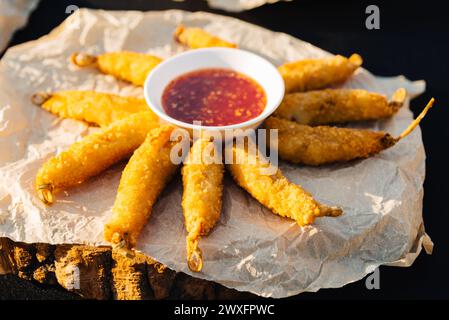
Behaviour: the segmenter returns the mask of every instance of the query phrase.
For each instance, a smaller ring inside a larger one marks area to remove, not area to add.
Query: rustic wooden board
[[[28,244],[13,241],[7,238],[0,238],[0,275],[14,275],[19,278],[46,286],[63,288],[84,298],[91,299],[118,299],[122,300],[163,299],[235,299],[255,298],[253,295],[226,288],[216,283],[195,278],[183,273],[177,273],[148,257],[138,252],[134,257],[127,257],[109,247],[98,247],[72,244],[54,245],[40,243]]]

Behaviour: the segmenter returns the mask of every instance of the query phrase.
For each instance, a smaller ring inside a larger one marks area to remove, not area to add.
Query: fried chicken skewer
[[[149,113],[148,117],[153,114],[152,121],[157,122],[158,118],[148,107],[144,99],[132,97],[125,97],[117,95],[92,91],[62,91],[51,93],[40,92],[35,94],[32,98],[33,103],[40,106],[44,109],[58,116],[65,118],[69,118],[83,121],[103,127],[108,125],[116,121],[123,119],[132,114],[145,111]]]
[[[184,27],[183,25],[179,25],[176,29],[174,33],[174,37],[176,41],[192,49],[211,47],[229,47],[233,48],[237,47],[237,45],[224,40],[217,37],[207,32],[200,28],[188,27]]]
[[[193,144],[188,157],[182,169],[183,185],[184,189],[182,203],[186,229],[188,233],[186,238],[188,266],[192,271],[197,272],[201,271],[203,263],[202,258],[202,252],[198,247],[198,243],[200,236],[207,235],[219,219],[222,207],[223,172],[224,168],[220,157],[216,162],[217,152],[214,143],[206,139],[199,139]]]
[[[142,144],[134,153],[130,159],[122,174],[116,198],[112,211],[112,216],[104,228],[104,236],[105,240],[122,249],[129,249],[135,246],[139,235],[151,214],[151,210],[159,195],[170,180],[176,171],[178,166],[173,163],[170,158],[171,148],[176,141],[170,141],[170,135],[174,128],[170,126],[164,126],[150,131]]]
[[[227,166],[236,183],[247,191],[258,201],[273,212],[283,217],[287,217],[295,220],[298,225],[302,226],[310,224],[314,222],[315,218],[323,216],[338,216],[343,212],[338,208],[325,206],[319,203],[306,191],[299,186],[292,183],[277,169],[273,175],[263,174],[262,170],[270,165],[261,161],[258,155],[248,152],[248,149],[234,145],[232,152],[233,152],[235,162]]]
[[[374,120],[391,117],[401,108],[406,98],[406,90],[401,88],[396,91],[390,101],[383,95],[358,89],[329,89],[287,94],[274,114],[274,116],[307,125],[318,125],[334,123],[341,123],[355,121],[359,121]]]
[[[319,59],[309,59],[292,62],[281,65],[278,69],[282,76],[285,83],[285,90],[287,93],[301,91],[306,91],[320,89],[333,85],[339,84],[347,80],[362,63],[362,59],[358,54],[354,54],[349,58],[338,55],[331,57]]]
[[[100,173],[110,166],[127,157],[136,149],[141,145],[150,129],[157,127],[160,124],[153,122],[153,114],[148,112],[140,112],[132,115],[124,119],[117,121],[95,133],[89,135],[71,145],[69,149],[51,158],[42,165],[37,174],[35,185],[39,197],[45,204],[49,205],[54,202],[54,198],[53,193],[79,184],[87,179]]]
[[[402,134],[397,137],[392,137],[389,133],[367,130],[343,128],[324,126],[313,127],[299,124],[288,120],[272,117],[266,120],[264,125],[268,129],[278,129],[278,151],[281,158],[290,162],[316,166],[336,162],[342,162],[362,158],[367,158],[395,145],[399,141],[411,132],[419,123],[434,103],[433,97],[421,113],[409,126]]]
[[[80,67],[94,67],[103,73],[111,75],[118,79],[126,81],[138,86],[143,86],[146,78],[150,71],[158,64],[162,61],[162,59],[152,55],[134,52],[122,51],[117,52],[108,52],[95,56],[84,53],[76,53],[72,54],[71,59],[72,63]]]

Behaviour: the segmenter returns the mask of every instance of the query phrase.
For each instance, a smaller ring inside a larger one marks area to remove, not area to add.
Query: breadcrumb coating
[[[148,134],[145,140],[131,157],[122,174],[114,205],[112,211],[112,215],[104,229],[104,236],[105,240],[121,247],[132,248],[135,246],[139,235],[151,214],[152,208],[161,192],[174,175],[178,166],[173,163],[170,158],[171,148],[175,142],[170,140],[170,135],[174,128],[170,126],[165,126],[151,130]]]
[[[186,238],[187,250],[187,257],[189,268],[193,271],[199,272],[202,267],[202,256],[201,251],[198,247],[198,241],[200,236],[207,235],[219,219],[222,207],[223,174],[224,168],[220,158],[220,163],[213,162],[213,160],[206,157],[211,154],[215,157],[217,151],[213,142],[206,139],[198,139],[193,145],[182,169],[183,186],[184,188],[182,202],[182,206],[185,219],[185,224],[188,234]]]
[[[292,93],[285,95],[284,99],[274,114],[274,116],[297,122],[297,123],[309,125],[316,125],[357,121],[374,120],[391,117],[402,107],[406,97],[406,93],[405,89],[398,89],[390,102],[383,95],[359,89],[325,89],[313,91]]]
[[[217,37],[207,32],[200,28],[188,27],[184,27],[183,25],[179,25],[174,33],[174,37],[176,41],[192,49],[211,47],[227,47],[236,48],[237,45],[224,40]]]
[[[147,76],[152,69],[162,61],[162,59],[153,55],[126,51],[120,51],[116,52],[108,52],[95,56],[90,55],[83,53],[74,53],[71,57],[71,62],[80,67],[94,66],[103,73],[111,75],[118,79],[126,81],[138,86],[143,86]]]
[[[295,163],[299,163],[309,165],[321,165],[336,162],[343,162],[361,158],[366,158],[378,153],[392,146],[396,143],[395,139],[388,133],[357,129],[342,128],[326,126],[322,126],[312,127],[307,125],[303,125],[287,120],[274,117],[271,117],[264,122],[267,129],[278,129],[278,150],[280,158]]]
[[[103,93],[92,91],[72,91],[62,91],[51,93],[38,93],[33,96],[33,101],[44,109],[58,116],[65,118],[69,118],[87,122],[93,124],[104,127],[116,121],[123,119],[132,114],[145,111],[153,115],[154,121],[158,121],[157,117],[149,108],[144,99],[132,97],[126,97],[107,93]]]
[[[349,59],[340,55],[333,56],[328,58],[299,60],[281,65],[278,69],[284,79],[286,92],[306,91],[320,89],[346,81],[362,63],[362,58],[357,54],[353,54]]]
[[[248,152],[246,148],[234,146],[233,151],[236,162],[227,166],[236,183],[250,193],[255,199],[275,213],[281,216],[293,219],[300,226],[308,225],[314,222],[315,218],[326,215],[333,216],[339,216],[342,212],[340,209],[319,204],[308,191],[305,191],[302,187],[291,182],[283,175],[278,168],[273,175],[262,174],[262,168],[266,168],[270,165],[260,161],[259,156]]]
[[[39,196],[42,201],[47,204],[53,203],[53,192],[68,188],[79,184],[89,178],[98,174],[106,169],[110,166],[127,157],[137,148],[142,144],[149,130],[160,125],[153,121],[153,114],[146,112],[139,112],[103,128],[98,132],[88,135],[81,140],[71,145],[69,149],[51,158],[45,162],[38,172],[36,178],[36,188]]]

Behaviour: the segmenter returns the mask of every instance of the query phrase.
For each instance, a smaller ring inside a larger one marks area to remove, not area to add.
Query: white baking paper
[[[35,92],[45,90],[54,91],[66,89],[95,90],[127,95],[141,95],[141,90],[89,69],[79,69],[70,65],[68,58],[73,51],[85,51],[96,54],[101,52],[126,49],[168,57],[187,49],[173,42],[172,33],[179,23],[203,28],[262,56],[276,64],[309,57],[322,57],[330,54],[312,45],[282,33],[275,33],[235,19],[201,12],[191,13],[180,11],[146,12],[113,12],[81,9],[46,37],[9,49],[0,64],[0,236],[24,242],[105,244],[102,237],[103,226],[109,216],[124,163],[118,164],[92,180],[58,195],[58,203],[46,208],[37,198],[32,185],[37,171],[47,159],[95,129],[70,119],[63,120],[31,104],[30,97]],[[223,214],[218,224],[211,234],[199,242],[205,258],[203,272],[192,275],[220,283],[226,286],[268,297],[285,297],[308,291],[337,287],[360,279],[380,265],[410,266],[420,253],[423,242],[430,251],[432,244],[424,229],[422,217],[423,182],[425,171],[425,153],[419,128],[394,147],[370,159],[316,168],[290,165],[282,162],[280,166],[287,177],[306,188],[321,202],[342,207],[345,214],[338,218],[319,218],[313,226],[298,227],[293,221],[276,216],[253,199],[227,176],[225,180]],[[162,194],[139,241],[138,249],[176,270],[192,274],[185,263],[185,235],[181,205],[182,188],[179,175]],[[412,82],[403,77],[387,78],[375,77],[365,70],[359,70],[346,86],[371,90],[390,95],[398,87],[405,87],[412,97],[424,92],[424,81]],[[392,119],[359,125],[398,134],[411,122],[412,114],[407,105]]]
[[[37,6],[38,0],[0,0],[0,53],[5,48],[8,42],[15,31],[25,25],[29,14]]]
[[[224,10],[232,12],[239,12],[252,9],[266,4],[272,4],[281,0],[207,0],[210,7]],[[290,0],[283,0],[286,1],[292,1]]]

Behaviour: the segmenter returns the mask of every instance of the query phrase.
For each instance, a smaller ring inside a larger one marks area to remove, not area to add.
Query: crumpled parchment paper
[[[58,203],[46,208],[37,198],[33,188],[35,174],[44,161],[96,129],[70,119],[63,120],[31,104],[30,97],[35,91],[72,89],[105,91],[125,95],[141,95],[141,90],[89,69],[79,69],[70,65],[68,58],[73,51],[86,51],[92,53],[125,49],[168,57],[186,49],[173,42],[172,32],[179,23],[201,27],[228,40],[238,43],[241,48],[260,54],[278,65],[284,62],[309,57],[321,57],[330,54],[310,44],[281,33],[275,33],[235,19],[204,13],[191,13],[180,11],[148,12],[112,12],[81,9],[46,37],[11,48],[0,62],[0,236],[26,242],[104,244],[102,236],[103,226],[110,214],[124,163],[119,164],[78,187],[57,195]],[[203,272],[194,276],[214,281],[235,289],[249,291],[262,296],[285,297],[322,288],[338,287],[360,279],[380,265],[410,266],[420,252],[423,243],[429,251],[433,245],[424,230],[422,216],[423,183],[425,170],[425,153],[419,128],[396,146],[370,159],[316,168],[291,165],[281,162],[280,167],[288,178],[306,188],[321,202],[342,207],[345,214],[338,218],[319,218],[314,225],[301,228],[292,221],[272,214],[226,177],[224,192],[224,206],[221,219],[211,234],[200,242],[205,258]],[[140,239],[138,249],[176,270],[192,274],[185,263],[185,236],[181,206],[182,186],[178,175],[162,194]],[[411,82],[403,77],[385,78],[375,77],[365,70],[360,70],[345,86],[366,89],[390,95],[399,87],[405,87],[412,97],[424,92],[424,81]],[[357,125],[398,134],[413,120],[407,104],[393,119]]]
[[[35,8],[38,3],[38,0],[0,0],[0,53],[5,48],[8,42],[15,31],[25,25],[29,14]]]
[[[281,0],[207,0],[210,7],[218,9],[221,9],[232,12],[238,12],[252,9],[263,5],[269,3],[275,3]],[[285,1],[293,1],[291,0],[282,0]]]

